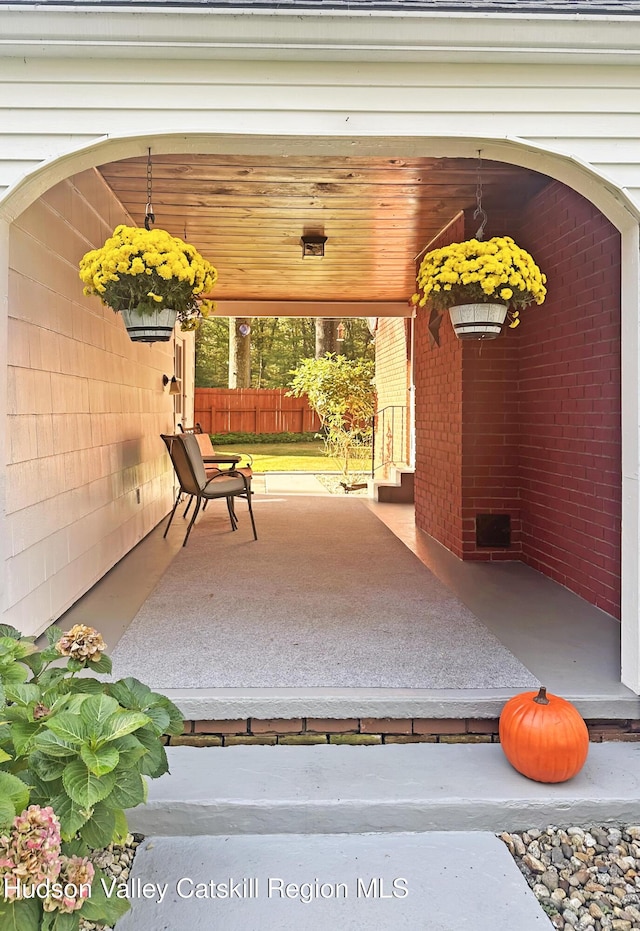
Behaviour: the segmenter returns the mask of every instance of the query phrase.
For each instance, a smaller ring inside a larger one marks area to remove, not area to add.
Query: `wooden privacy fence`
[[[203,431],[214,434],[231,432],[264,433],[280,433],[285,432],[300,433],[320,430],[320,422],[318,416],[310,407],[306,398],[287,397],[285,389],[243,389],[195,388],[194,420],[201,424]]]

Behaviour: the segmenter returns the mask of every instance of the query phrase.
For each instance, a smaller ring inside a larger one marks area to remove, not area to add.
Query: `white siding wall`
[[[375,378],[378,412],[386,409],[384,414],[379,417],[376,439],[376,463],[383,461],[397,465],[409,463],[409,394],[410,378],[409,363],[407,359],[407,320],[390,318],[380,318],[377,323],[376,334],[376,363]],[[388,465],[378,471],[377,478],[384,478],[389,475]]]
[[[158,434],[173,425],[173,400],[163,388],[162,373],[173,374],[173,344],[134,345],[126,334],[121,317],[95,299],[83,297],[77,269],[79,257],[88,249],[101,244],[116,224],[129,219],[94,169],[56,185],[12,224],[10,241],[8,352],[7,471],[7,609],[2,619],[28,633],[38,632],[52,619],[57,617],[156,525],[166,512],[172,489],[172,473]]]
[[[362,151],[354,146],[353,137],[442,137],[505,140],[518,139],[586,161],[640,203],[640,165],[636,154],[640,127],[640,68],[615,65],[396,63],[186,61],[166,60],[160,64],[130,60],[29,60],[26,70],[22,59],[0,59],[0,190],[21,178],[26,168],[104,136],[183,133],[185,149],[194,150],[190,134],[308,135],[313,140],[309,153],[329,151],[321,136],[343,137],[343,152]],[[423,154],[453,155],[454,142],[424,143]],[[394,149],[399,156],[416,148],[398,141]],[[371,139],[371,147],[379,150],[382,142]],[[287,152],[287,144],[280,141],[280,151]],[[388,145],[385,154],[393,154],[394,147]]]

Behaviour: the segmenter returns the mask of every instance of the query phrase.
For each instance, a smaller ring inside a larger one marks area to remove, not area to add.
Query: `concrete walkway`
[[[496,832],[537,827],[640,822],[640,743],[593,743],[583,771],[566,784],[544,785],[528,780],[511,769],[499,745],[416,744],[361,747],[328,745],[307,747],[240,746],[229,748],[168,748],[171,774],[151,783],[148,804],[129,813],[130,828],[147,835],[135,859],[133,878],[149,884],[147,898],[136,883],[131,914],[118,924],[118,931],[201,931],[324,931],[328,926],[340,931],[514,931],[537,931],[552,928]],[[223,883],[231,883],[236,892],[223,898]]]
[[[132,910],[117,924],[117,931],[315,931],[489,931],[550,931],[551,925],[502,842],[489,833],[443,833],[342,834],[336,835],[253,835],[194,838],[155,837],[146,839],[138,850],[132,876],[158,887],[146,886],[147,895],[132,899]]]
[[[264,494],[279,494],[326,495],[330,494],[329,490],[320,482],[314,473],[299,473],[270,472],[260,475],[256,475],[251,484],[255,494],[260,493],[260,484],[263,483]]]

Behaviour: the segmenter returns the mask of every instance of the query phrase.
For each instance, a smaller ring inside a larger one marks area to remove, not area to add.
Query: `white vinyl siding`
[[[640,136],[640,69],[623,66],[476,64],[431,64],[314,62],[164,61],[162,65],[126,60],[56,60],[30,61],[26,70],[22,60],[0,59],[0,186],[7,188],[41,160],[53,158],[102,137],[165,134],[232,134],[332,136],[345,139],[345,152],[354,137],[436,137],[492,139],[518,139],[583,161],[624,190],[640,204],[640,170],[635,154]]]

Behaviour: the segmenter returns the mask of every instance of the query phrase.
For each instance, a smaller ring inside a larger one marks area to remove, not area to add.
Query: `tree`
[[[265,388],[287,388],[291,379],[291,372],[301,361],[314,355],[316,331],[314,318],[287,317],[259,317],[235,321],[247,323],[251,326],[251,336],[237,338],[243,341],[243,348],[250,349],[251,377],[250,387]],[[227,387],[229,376],[229,351],[230,329],[228,318],[210,317],[202,322],[196,333],[196,387]],[[363,318],[348,318],[343,321],[344,339],[338,342],[339,354],[351,359],[365,358],[373,359],[374,349],[371,335]],[[238,371],[235,362],[231,371]]]
[[[251,318],[229,318],[229,369],[228,388],[251,388]]]
[[[293,373],[290,394],[297,397],[305,395],[320,418],[324,433],[325,453],[338,461],[343,475],[347,480],[355,465],[357,471],[366,471],[365,463],[371,456],[372,418],[375,412],[376,395],[372,382],[374,374],[374,363],[366,359],[349,360],[344,356],[328,353],[318,359],[305,358]]]
[[[338,350],[337,332],[338,320],[331,318],[319,318],[315,319],[316,340],[315,355],[316,358],[321,358],[328,353],[334,353]]]
[[[229,343],[229,327],[227,318],[215,317],[210,317],[202,321],[195,334],[195,351],[196,355],[195,372],[195,387],[227,387],[228,383]]]

